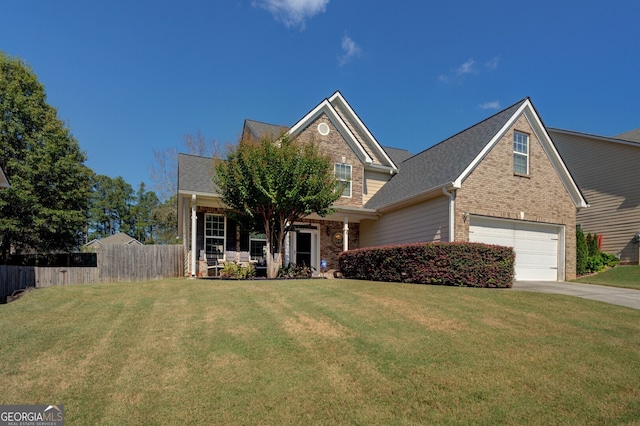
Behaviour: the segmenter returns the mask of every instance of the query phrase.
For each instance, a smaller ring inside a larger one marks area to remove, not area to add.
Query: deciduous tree
[[[149,173],[153,182],[156,193],[162,201],[166,201],[176,194],[177,182],[177,174],[178,150],[175,146],[162,150],[153,150],[154,163],[149,168]],[[218,142],[213,139],[209,140],[198,130],[195,135],[190,133],[184,134],[182,143],[183,151],[188,154],[207,157],[220,156],[221,150]]]
[[[282,264],[282,250],[286,236],[295,222],[313,213],[323,216],[330,213],[332,204],[340,197],[343,189],[338,187],[329,158],[321,154],[313,142],[302,144],[284,134],[277,138],[268,136],[258,140],[250,138],[242,139],[237,146],[230,149],[226,160],[216,160],[214,181],[220,189],[223,201],[239,219],[244,226],[266,233],[267,267],[267,277],[275,278]]]
[[[12,250],[19,252],[30,250],[43,252],[72,250],[81,243],[87,216],[87,209],[93,172],[84,165],[86,157],[68,128],[58,117],[56,109],[47,103],[45,89],[29,66],[22,61],[8,56],[0,51],[0,164],[11,184],[11,188],[0,191],[0,254],[4,257]]]

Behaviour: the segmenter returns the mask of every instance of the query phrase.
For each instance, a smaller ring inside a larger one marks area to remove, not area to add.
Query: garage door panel
[[[516,275],[516,280],[550,280],[554,281],[558,279],[558,255],[559,227],[550,225],[481,218],[472,218],[470,224],[470,241],[513,247],[516,255],[515,269]]]
[[[489,222],[485,221],[479,221],[478,225],[473,226],[476,222],[474,221],[470,228],[470,235],[473,235],[471,241],[480,242],[491,241],[487,244],[492,244],[512,247],[514,246],[515,238],[513,230],[513,225],[500,223],[499,226],[491,227]]]

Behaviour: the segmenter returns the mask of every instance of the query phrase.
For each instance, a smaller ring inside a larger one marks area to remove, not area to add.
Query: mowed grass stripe
[[[62,403],[71,424],[126,424],[367,423],[586,424],[640,422],[640,311],[571,297],[519,292],[336,280],[286,281],[206,281],[177,279],[150,283],[63,287],[38,290],[9,305],[0,306],[0,390],[0,404]]]

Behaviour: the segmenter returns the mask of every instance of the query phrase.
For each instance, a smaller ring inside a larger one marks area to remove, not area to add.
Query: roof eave
[[[585,208],[589,206],[559,153],[556,148],[554,143],[539,115],[530,100],[526,100],[529,107],[525,112],[525,116],[532,128],[537,134],[539,140],[547,143],[542,143],[543,149],[552,151],[547,153],[553,166],[571,197],[577,209]]]
[[[621,139],[603,136],[585,133],[574,131],[562,129],[554,128],[548,128],[549,132],[566,134],[567,135],[583,137],[624,145],[640,148],[640,143],[632,141]]]
[[[182,189],[178,190],[178,195],[188,195],[186,196],[196,195],[196,197],[202,197],[219,198],[222,196],[221,195],[215,192],[211,193],[209,192],[195,191],[189,190]]]
[[[449,182],[444,184],[436,186],[404,198],[378,207],[375,209],[380,213],[384,213],[421,202],[439,196],[443,196],[443,189],[448,191],[453,190],[460,189],[460,186],[455,183],[457,182]]]
[[[365,169],[367,170],[371,170],[387,172],[390,174],[394,174],[398,172],[398,168],[394,167],[387,166],[374,163],[366,163],[365,165]]]

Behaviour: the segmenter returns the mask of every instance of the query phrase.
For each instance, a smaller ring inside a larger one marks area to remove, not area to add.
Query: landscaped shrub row
[[[340,270],[345,278],[392,282],[418,283],[457,286],[510,288],[513,284],[515,255],[512,248],[478,243],[422,243],[418,244],[357,249],[341,253],[339,257]]]

